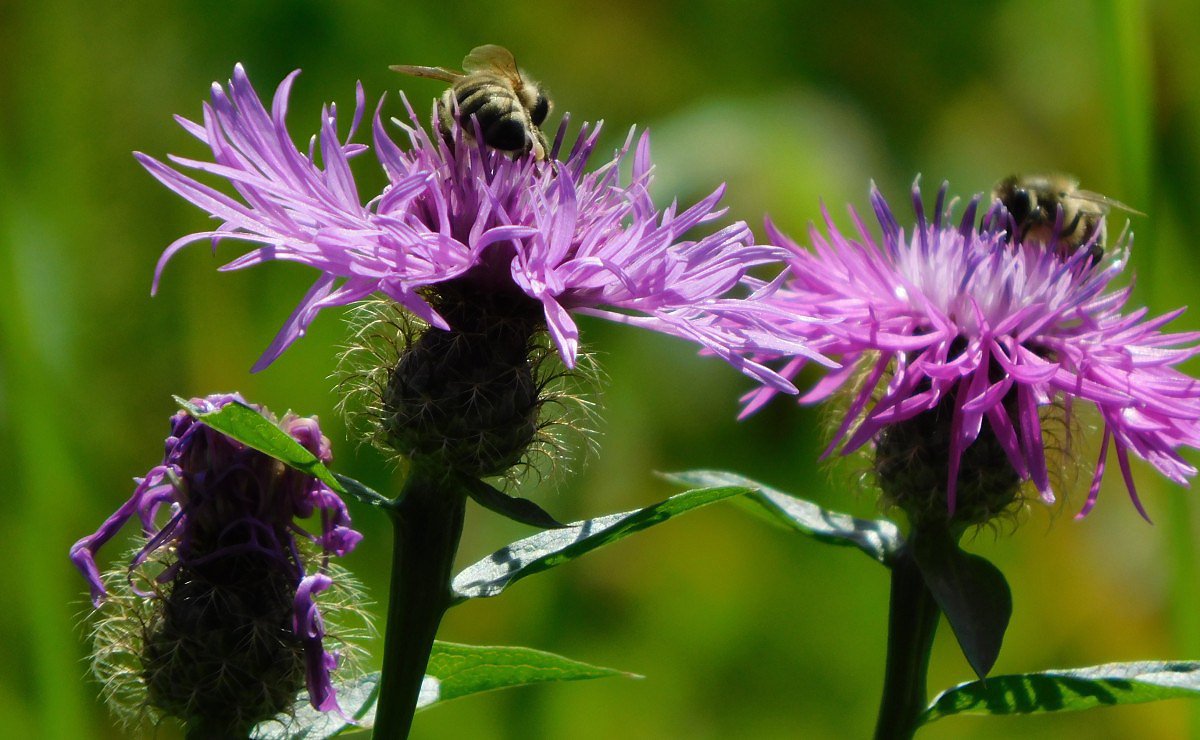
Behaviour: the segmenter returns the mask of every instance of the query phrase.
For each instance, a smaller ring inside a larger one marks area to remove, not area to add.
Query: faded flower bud
[[[163,461],[139,481],[133,496],[96,533],[74,544],[70,556],[90,582],[94,604],[99,608],[108,596],[106,580],[114,585],[113,603],[96,627],[95,673],[106,682],[105,694],[127,705],[116,709],[133,717],[140,711],[179,718],[194,737],[246,737],[255,724],[291,711],[298,693],[306,688],[312,706],[322,711],[338,709],[330,674],[338,665],[340,651],[325,647],[326,631],[314,597],[349,575],[328,563],[329,555],[346,555],[359,541],[342,500],[323,483],[227,437],[182,411],[174,415]],[[102,579],[94,562],[95,552],[134,515],[141,521],[145,541],[126,569],[127,577]],[[329,444],[314,420],[288,414],[278,425],[326,463],[331,459]],[[192,400],[207,412],[242,399],[235,394]],[[358,589],[350,582],[329,603],[348,608]],[[320,513],[320,533],[309,534],[296,521]]]

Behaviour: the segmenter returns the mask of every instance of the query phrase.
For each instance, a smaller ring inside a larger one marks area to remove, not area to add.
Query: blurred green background
[[[440,87],[389,73],[389,63],[454,65],[477,43],[504,43],[577,120],[605,119],[613,147],[634,123],[653,129],[660,200],[694,200],[726,180],[732,214],[759,228],[765,212],[798,238],[824,201],[845,225],[843,202],[864,206],[872,178],[901,210],[917,172],[931,192],[944,177],[965,197],[1011,172],[1062,170],[1150,215],[1136,221],[1136,299],[1159,312],[1195,299],[1195,239],[1186,231],[1200,201],[1200,14],[1194,3],[854,3],[691,0],[534,3],[215,2],[0,0],[0,594],[0,736],[19,738],[119,738],[83,663],[84,584],[67,562],[66,549],[129,496],[131,480],[158,460],[174,395],[236,390],[275,409],[321,415],[341,470],[386,490],[396,482],[375,452],[346,443],[328,377],[345,330],[335,311],[324,312],[308,335],[260,375],[247,372],[312,279],[306,269],[282,264],[221,276],[203,245],[182,254],[168,268],[159,298],[148,296],[153,263],[169,241],[208,225],[205,215],[159,187],[129,154],[200,153],[170,115],[197,117],[211,80],[225,80],[240,60],[265,96],[290,69],[302,68],[289,119],[298,138],[315,132],[322,101],[353,105],[354,81],[362,79],[370,101],[403,85],[416,101],[429,101]],[[704,738],[865,737],[872,727],[881,681],[887,584],[885,571],[853,551],[825,547],[772,528],[729,505],[718,504],[449,614],[441,636],[466,643],[527,645],[643,674],[644,681],[615,680],[514,690],[461,700],[419,716],[414,738]],[[1076,523],[1080,492],[1065,509],[1031,506],[1018,527],[978,534],[969,546],[1003,566],[1017,606],[997,673],[1140,659],[1200,658],[1195,501],[1138,464],[1138,481],[1155,526],[1141,522],[1113,474],[1093,516]],[[821,446],[819,413],[781,401],[744,423],[733,420],[748,380],[682,343],[584,318],[583,332],[606,372],[600,457],[561,484],[530,493],[563,520],[639,507],[672,493],[651,471],[724,467],[861,515],[875,514],[871,496],[853,485],[853,469],[824,470],[813,461]],[[1197,737],[1196,705],[1178,701],[1055,717],[944,720],[921,734],[928,738]],[[384,521],[354,506],[365,540],[348,563],[382,600],[391,543]],[[470,562],[528,531],[472,508],[460,557]],[[971,676],[944,624],[931,667],[931,692]],[[1177,326],[1200,328],[1190,313]],[[379,173],[359,170],[377,188]]]

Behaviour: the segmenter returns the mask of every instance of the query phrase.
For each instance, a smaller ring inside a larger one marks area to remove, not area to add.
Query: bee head
[[[529,111],[531,121],[536,126],[540,126],[545,120],[550,110],[550,100],[540,88],[537,92],[536,98],[533,105]]]
[[[1009,195],[1005,200],[1005,206],[1009,211],[1013,218],[1019,223],[1025,222],[1030,216],[1036,207],[1037,197],[1030,190],[1018,187],[1013,189]]]

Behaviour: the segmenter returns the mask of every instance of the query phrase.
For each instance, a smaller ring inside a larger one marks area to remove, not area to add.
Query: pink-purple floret
[[[342,556],[354,549],[362,535],[350,528],[350,518],[344,502],[319,479],[303,474],[237,442],[181,411],[173,416],[163,461],[138,480],[134,494],[94,533],[77,541],[71,548],[70,557],[89,582],[93,604],[99,607],[107,593],[95,561],[95,553],[132,518],[138,517],[146,542],[129,567],[133,583],[133,570],[162,549],[174,549],[172,565],[157,577],[157,582],[168,583],[181,568],[244,552],[254,552],[276,561],[295,583],[293,630],[305,650],[307,688],[312,706],[322,712],[339,708],[329,673],[338,665],[338,655],[323,649],[324,628],[314,596],[333,584],[327,572],[329,555]],[[331,462],[330,442],[322,435],[315,419],[287,415],[278,424],[324,463]],[[203,411],[214,411],[232,402],[246,403],[238,394],[221,394],[191,401]],[[318,563],[306,562],[297,545],[296,536],[311,540],[321,553]],[[241,488],[220,485],[225,477],[239,473],[251,472],[258,484]],[[311,533],[296,521],[319,514],[319,532]],[[193,543],[202,530],[207,552],[193,552]],[[211,550],[214,528],[224,546]],[[149,599],[155,594],[138,590]]]
[[[471,143],[456,130],[453,143],[428,134],[405,99],[408,121],[396,121],[408,142],[403,149],[384,130],[381,99],[372,123],[375,156],[390,180],[381,194],[362,204],[348,161],[368,148],[350,141],[364,114],[364,94],[360,84],[353,123],[344,142],[338,138],[335,106],[323,110],[320,132],[304,154],[294,146],[284,120],[295,71],[280,84],[268,113],[239,64],[227,91],[215,83],[200,124],[178,118],[181,125],[212,150],[213,162],[170,156],[171,166],[140,153],[137,159],[163,184],[221,221],[217,229],[185,236],[168,247],[159,262],[155,285],[167,261],[182,247],[200,240],[238,239],[261,245],[222,267],[230,271],[273,260],[296,261],[318,269],[319,276],[256,366],[261,370],[298,338],[322,308],[349,304],[380,292],[439,329],[448,326],[420,290],[451,280],[465,280],[484,289],[518,290],[542,304],[548,330],[566,365],[574,366],[580,341],[573,313],[594,315],[691,340],[755,378],[785,392],[796,392],[790,383],[749,357],[754,350],[789,352],[827,363],[803,344],[768,331],[759,306],[731,295],[751,267],[778,262],[785,254],[779,247],[755,244],[747,224],[740,221],[695,239],[684,235],[725,215],[717,206],[723,187],[690,208],[655,209],[649,194],[652,171],[648,136],[631,131],[621,150],[590,173],[586,167],[596,148],[600,127],[584,125],[567,151],[567,120],[559,126],[548,161],[516,158]],[[183,173],[186,168],[225,179],[241,198],[229,196]],[[625,164],[631,172],[626,182],[620,175]]]
[[[769,225],[771,242],[790,251],[788,274],[772,284],[752,283],[758,298],[797,318],[777,323],[779,330],[842,363],[842,368],[827,375],[798,400],[818,403],[844,388],[853,388],[850,406],[827,451],[848,454],[872,440],[883,428],[935,408],[949,393],[954,400],[948,505],[953,512],[960,455],[977,439],[985,418],[1020,478],[1032,481],[1046,502],[1054,501],[1038,410],[1051,402],[1092,404],[1099,412],[1103,435],[1088,497],[1078,516],[1087,514],[1096,502],[1110,446],[1115,452],[1126,486],[1137,509],[1145,516],[1128,463],[1131,450],[1173,481],[1184,485],[1197,470],[1180,456],[1178,448],[1200,446],[1200,382],[1174,368],[1198,352],[1199,332],[1165,334],[1159,330],[1183,310],[1148,319],[1145,308],[1122,314],[1132,289],[1105,291],[1126,265],[1131,237],[1108,246],[1110,257],[1094,266],[1089,241],[1064,261],[1056,245],[1012,243],[1000,227],[1007,215],[993,207],[981,228],[974,226],[978,201],[972,201],[959,225],[945,224],[945,187],[940,193],[930,223],[914,186],[917,226],[906,234],[877,190],[870,197],[883,238],[875,237],[852,209],[854,233],[842,233],[826,212],[824,233],[814,225],[809,232],[813,250],[804,249]],[[795,378],[808,358],[758,355],[760,361],[776,360],[784,377]],[[744,414],[753,413],[776,393],[766,386],[748,396]]]
[[[198,240],[238,239],[261,245],[221,268],[233,270],[273,260],[296,261],[318,269],[318,278],[255,368],[266,366],[300,335],[320,310],[383,293],[440,329],[447,323],[420,293],[429,286],[460,279],[486,290],[517,289],[542,304],[549,333],[568,367],[578,353],[578,330],[571,313],[595,315],[689,339],[765,384],[748,398],[747,415],[778,392],[795,392],[791,380],[812,361],[832,369],[801,401],[823,401],[870,367],[830,448],[850,452],[872,440],[882,428],[936,407],[951,392],[956,397],[948,504],[953,510],[959,457],[980,433],[985,417],[1017,473],[1053,501],[1038,409],[1054,402],[1084,401],[1098,408],[1105,431],[1084,513],[1095,504],[1109,448],[1113,447],[1129,492],[1142,515],[1129,466],[1130,449],[1179,484],[1196,474],[1177,449],[1200,443],[1200,384],[1174,367],[1197,352],[1198,333],[1160,333],[1179,312],[1147,320],[1144,308],[1122,316],[1130,288],[1104,292],[1125,267],[1130,239],[1117,245],[1115,257],[1094,266],[1085,245],[1067,260],[1045,245],[1012,243],[1000,228],[975,226],[978,204],[973,200],[959,225],[944,224],[944,189],[929,222],[914,188],[918,223],[908,236],[877,191],[871,197],[882,240],[853,213],[857,233],[847,237],[826,217],[826,233],[812,228],[810,252],[768,226],[771,244],[758,246],[742,221],[692,241],[685,234],[724,215],[717,207],[722,188],[683,212],[655,209],[648,190],[652,175],[648,137],[631,132],[621,151],[589,173],[600,128],[584,125],[568,149],[564,119],[546,162],[508,157],[456,135],[450,144],[428,133],[406,102],[408,121],[396,121],[408,140],[404,149],[387,136],[379,104],[372,122],[375,156],[390,180],[382,193],[362,204],[348,161],[368,148],[349,142],[364,116],[365,96],[359,85],[353,124],[344,142],[338,138],[335,107],[327,108],[307,154],[295,148],[284,122],[294,73],[282,81],[267,112],[239,64],[226,91],[215,83],[200,125],[180,118],[181,125],[212,150],[212,163],[172,156],[173,167],[139,153],[138,159],[160,182],[220,220],[219,228],[183,237],[165,250],[155,278],[178,249]],[[747,276],[748,269],[782,261],[790,268],[769,284]],[[183,174],[186,168],[227,180],[239,200]],[[754,291],[749,298],[735,297],[738,284]]]

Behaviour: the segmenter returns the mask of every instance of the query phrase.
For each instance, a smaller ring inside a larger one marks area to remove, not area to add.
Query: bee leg
[[[532,136],[532,144],[531,149],[537,161],[542,161],[549,156],[550,148],[545,135],[536,127],[529,129]]]
[[[1074,217],[1070,223],[1064,226],[1058,235],[1060,239],[1070,236],[1078,227],[1083,216],[1082,211],[1077,211]]]
[[[1101,261],[1105,253],[1106,237],[1106,230],[1104,222],[1093,225],[1087,236],[1090,239],[1095,236],[1090,249],[1090,265],[1096,265]]]

